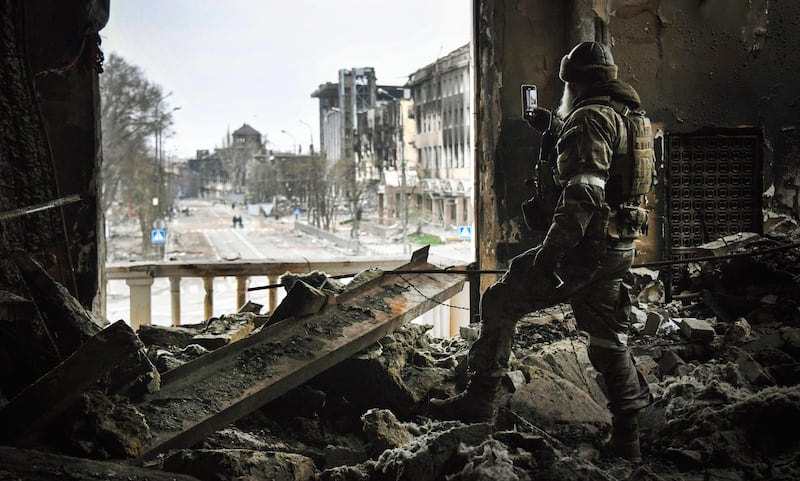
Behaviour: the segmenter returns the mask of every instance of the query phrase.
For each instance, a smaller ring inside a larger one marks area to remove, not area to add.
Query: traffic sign
[[[166,235],[165,230],[159,230],[161,229],[157,230],[152,230],[151,233],[151,242],[154,244],[161,244],[165,243],[166,237]]]
[[[472,227],[470,226],[459,226],[458,228],[459,238],[463,240],[471,240],[472,236]]]

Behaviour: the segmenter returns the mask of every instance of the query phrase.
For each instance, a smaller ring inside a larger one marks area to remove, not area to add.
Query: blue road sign
[[[459,238],[463,240],[471,240],[472,236],[472,227],[470,226],[459,226],[458,228]]]
[[[151,233],[151,242],[154,244],[160,244],[165,243],[166,237],[166,235],[165,230],[152,230]]]

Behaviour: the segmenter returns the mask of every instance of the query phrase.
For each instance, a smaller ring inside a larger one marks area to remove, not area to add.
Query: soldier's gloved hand
[[[552,114],[549,110],[539,107],[538,107],[533,111],[528,111],[523,114],[523,117],[530,126],[540,132],[546,131],[550,126],[552,118]]]
[[[563,255],[563,252],[558,248],[544,243],[541,248],[537,253],[534,259],[534,267],[548,273],[554,273]]]

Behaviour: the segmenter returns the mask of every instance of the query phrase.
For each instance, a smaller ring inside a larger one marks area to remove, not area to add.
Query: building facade
[[[196,150],[196,156],[188,161],[189,172],[192,178],[187,195],[203,197],[226,197],[232,193],[249,195],[253,192],[260,192],[259,180],[256,171],[260,159],[264,157],[264,144],[262,140],[262,134],[251,126],[246,123],[232,133],[227,134],[222,146],[214,149],[213,154],[207,150]]]
[[[310,97],[319,99],[320,137],[321,154],[326,160],[328,168],[338,163],[345,168],[341,185],[347,193],[340,198],[347,198],[352,205],[348,206],[354,212],[360,208],[368,212],[374,211],[379,204],[388,151],[396,152],[396,134],[388,135],[396,126],[386,124],[389,115],[385,111],[394,100],[402,100],[404,89],[400,86],[381,86],[377,84],[375,70],[371,67],[338,70],[338,83],[324,83]]]
[[[416,131],[414,142],[419,164],[419,188],[412,201],[422,213],[428,223],[446,230],[473,223],[473,185],[471,93],[471,61],[470,48],[468,43],[410,75],[407,86],[411,91],[414,107],[413,115]]]
[[[413,120],[414,110],[408,89],[404,89],[403,97],[393,99],[380,106],[376,114],[376,155],[384,161],[378,193],[378,222],[384,224],[402,223],[406,227],[409,223],[419,219],[417,207],[410,202],[419,188],[417,153],[414,143],[416,128]]]
[[[448,230],[473,223],[473,175],[471,125],[471,56],[468,44],[411,74],[405,86],[378,86],[372,67],[339,70],[339,82],[322,84],[310,96],[319,99],[320,141],[322,152],[330,165],[343,159],[352,163],[353,176],[360,189],[359,197],[367,212],[374,212],[377,222],[384,224],[402,223]]]

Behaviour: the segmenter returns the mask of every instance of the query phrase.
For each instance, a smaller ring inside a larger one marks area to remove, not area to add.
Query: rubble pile
[[[503,380],[494,424],[431,421],[426,415],[427,399],[452,395],[465,387],[468,345],[479,335],[480,325],[465,326],[457,339],[431,339],[428,326],[407,323],[395,328],[364,349],[337,362],[278,397],[204,436],[201,442],[145,459],[139,456],[158,430],[185,422],[178,411],[170,418],[169,405],[179,410],[203,412],[202,400],[186,398],[182,404],[140,404],[138,399],[185,370],[185,383],[209,384],[197,377],[227,350],[236,350],[237,371],[275,361],[280,351],[298,362],[309,360],[316,349],[295,353],[292,337],[281,343],[254,343],[275,322],[252,303],[240,312],[183,327],[142,326],[134,340],[126,370],[107,366],[110,374],[71,395],[71,400],[45,428],[5,443],[36,450],[0,449],[0,466],[12,466],[27,479],[50,479],[24,470],[25,460],[73,466],[74,479],[91,479],[88,469],[108,469],[116,463],[154,474],[126,471],[130,479],[173,479],[378,480],[536,480],[800,480],[800,289],[797,282],[800,264],[797,248],[740,257],[736,254],[775,248],[776,236],[737,235],[698,248],[699,255],[735,255],[725,259],[684,264],[672,290],[663,282],[664,271],[637,268],[627,280],[633,291],[631,350],[653,393],[653,404],[640,415],[644,460],[640,465],[601,455],[611,425],[601,378],[589,364],[586,335],[578,331],[568,304],[535,312],[519,321],[509,372]],[[311,315],[306,299],[319,306],[336,304],[358,285],[369,293],[363,300],[379,307],[371,312],[366,304],[344,311],[359,319],[392,310],[370,292],[379,272],[368,272],[346,287],[328,280],[320,273],[282,278],[293,297],[281,315],[290,320]],[[2,392],[8,394],[0,417],[26,389],[22,380],[3,377]],[[333,339],[352,326],[342,318],[328,329],[306,320],[306,330]],[[242,390],[246,384],[238,379],[219,379],[214,385],[221,400],[226,389]],[[23,314],[27,299],[8,295],[6,304]],[[116,460],[106,465],[59,456]],[[13,340],[40,339],[28,329]],[[5,352],[7,358],[27,352],[18,346]],[[10,336],[16,324],[10,321],[0,326]],[[143,357],[157,371],[142,370]],[[86,341],[76,352],[91,348]]]

